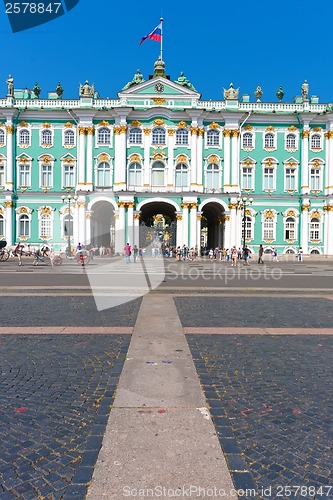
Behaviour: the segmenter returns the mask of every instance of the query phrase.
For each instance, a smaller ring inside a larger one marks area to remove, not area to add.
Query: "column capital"
[[[14,126],[12,125],[6,125],[5,127],[7,134],[11,134],[11,136],[14,132]]]
[[[81,126],[78,127],[79,135],[86,135],[87,133],[87,127]]]
[[[301,207],[302,211],[308,211],[310,209],[311,205],[306,203],[303,203]]]
[[[145,136],[149,136],[151,133],[151,129],[149,128],[145,128],[143,129],[144,133]]]
[[[4,201],[4,206],[7,208],[12,208],[13,206],[13,201]]]
[[[310,134],[310,130],[304,130],[302,133],[302,138],[304,139],[308,139]]]

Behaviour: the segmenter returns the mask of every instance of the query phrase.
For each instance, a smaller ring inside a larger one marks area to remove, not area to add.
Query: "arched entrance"
[[[111,252],[114,250],[115,242],[115,225],[114,208],[112,204],[108,202],[104,201],[100,201],[95,203],[92,207],[91,230],[91,242],[93,246],[98,247],[103,246],[107,248],[111,248]]]
[[[216,202],[209,202],[202,207],[201,242],[202,246],[208,248],[215,248],[219,246],[224,249],[225,220],[224,214],[224,207],[220,204]]]
[[[141,207],[140,224],[140,247],[145,247],[155,242],[163,247],[176,247],[176,210],[174,206],[166,202],[153,201],[146,204]]]

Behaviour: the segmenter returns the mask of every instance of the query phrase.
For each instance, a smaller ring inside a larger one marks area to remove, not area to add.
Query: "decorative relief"
[[[322,128],[320,127],[315,127],[311,130],[314,132],[321,132],[322,130]]]
[[[0,214],[3,215],[4,213],[4,211],[2,207],[0,207]]]
[[[295,213],[294,210],[290,210],[288,211],[286,216],[289,217],[295,217]]]
[[[188,203],[183,203],[185,202],[181,203],[181,207],[184,209],[189,209],[190,208],[190,204]]]
[[[298,130],[297,129],[294,125],[290,125],[292,126],[288,127],[288,131],[294,132]]]
[[[160,153],[158,153],[154,155],[153,158],[155,160],[164,160],[164,156]]]
[[[68,157],[63,160],[66,164],[73,164],[74,162],[74,160],[70,157]]]
[[[264,163],[265,165],[270,167],[273,166],[273,160],[272,158],[268,158]]]
[[[13,134],[14,132],[14,126],[12,125],[6,125],[5,128],[6,128],[6,132],[9,134]]]
[[[23,157],[19,159],[19,162],[25,164],[30,162],[30,160],[28,158],[24,157]]]
[[[303,130],[302,135],[303,140],[304,138],[308,139],[310,134],[310,131],[308,130],[304,131]]]
[[[303,204],[301,207],[302,211],[308,211],[310,208],[310,204]]]
[[[114,126],[114,134],[116,135],[120,135],[121,131],[121,127],[119,126]]]
[[[234,209],[238,209],[238,204],[236,203],[229,203],[228,207],[230,210]]]
[[[311,220],[312,218],[316,218],[320,219],[321,217],[321,215],[319,211],[315,211],[311,213]]]
[[[86,202],[82,201],[78,201],[80,202],[77,202],[77,205],[79,209],[82,208],[86,208],[87,205]]]
[[[182,219],[182,215],[178,214],[176,216],[176,220],[179,221],[183,220]]]
[[[333,131],[329,131],[325,133],[325,135],[326,139],[330,139],[333,138]]]
[[[224,220],[226,221],[230,221],[230,215],[225,215]]]
[[[245,209],[245,215],[248,216],[252,216],[252,214],[251,210],[247,209],[246,211]]]
[[[41,208],[40,211],[40,215],[51,215],[51,211],[50,207],[47,207],[45,206]]]
[[[183,163],[187,164],[188,162],[188,158],[184,155],[179,155],[177,159],[177,162],[182,163]]]
[[[199,131],[199,129],[200,128],[196,127],[191,126],[190,129],[191,136],[192,135],[198,135]]]
[[[200,136],[204,136],[205,130],[204,132],[204,128],[197,128],[197,135]]]
[[[47,122],[46,122],[41,125],[42,127],[43,128],[48,128],[46,129],[51,128],[51,124]]]
[[[162,98],[155,97],[153,98],[152,99],[152,100],[155,104],[160,105],[161,105],[166,102],[166,99]]]
[[[141,215],[139,214],[141,213],[137,213],[135,214],[134,215],[134,220],[140,220]]]
[[[253,130],[253,126],[252,126],[249,124],[247,124],[244,128],[244,130],[248,130],[249,131]]]
[[[273,131],[271,132],[275,131],[275,128],[273,126],[268,126],[267,128],[266,126],[266,131]]]
[[[143,124],[141,122],[137,120],[134,120],[129,124],[133,127],[139,127]]]
[[[94,131],[95,131],[94,127],[87,127],[86,130],[87,134],[90,135],[94,135]]]
[[[220,124],[219,126],[216,122],[212,122],[209,126],[209,128],[215,130],[215,129],[219,129],[220,128]]]
[[[13,206],[13,202],[11,201],[4,201],[4,206],[7,208],[12,208]]]
[[[45,164],[49,164],[47,165],[51,164],[50,157],[46,155],[44,157],[43,155],[42,162]]]
[[[235,129],[231,131],[232,137],[238,137],[240,133],[241,132],[237,129]]]
[[[135,203],[133,202],[128,202],[127,204],[127,208],[133,208],[134,210],[135,206]]]
[[[28,127],[28,123],[24,121],[23,121],[18,125],[21,127]]]
[[[132,154],[130,157],[130,162],[141,162],[141,157],[137,154]]]
[[[187,127],[187,123],[184,121],[180,121],[177,125],[178,128],[182,128],[183,129]]]
[[[274,218],[275,216],[275,215],[272,210],[266,210],[264,214],[264,217],[265,219],[270,218]]]
[[[85,135],[87,130],[86,127],[84,127],[80,126],[79,128],[78,126],[79,135]]]
[[[321,166],[321,165],[318,159],[314,159],[316,160],[313,160],[312,165],[316,168],[320,168]]]
[[[200,221],[201,221],[203,216],[199,214],[197,214],[197,220]]]
[[[229,129],[225,129],[223,132],[224,137],[229,137],[231,136],[231,132],[233,132]]]
[[[333,211],[333,205],[326,205],[328,206],[324,206],[323,208],[325,212]]]
[[[219,162],[219,158],[215,155],[211,155],[209,158],[209,162],[212,163],[218,164],[217,163]]]
[[[162,119],[155,119],[153,123],[155,124],[153,125],[160,126],[164,125],[164,120]]]
[[[173,136],[175,134],[175,130],[173,129],[168,129],[168,134],[169,136]]]
[[[119,133],[121,134],[125,133],[125,134],[127,133],[127,129],[128,129],[127,125],[120,125],[119,128]]]
[[[67,121],[64,125],[65,128],[73,128],[73,124],[72,123],[68,121],[68,123]]]
[[[103,121],[99,122],[98,126],[102,127],[106,127],[110,125],[108,121],[102,120]]]
[[[144,133],[145,136],[149,136],[151,133],[151,129],[147,128],[145,128],[143,129]]]

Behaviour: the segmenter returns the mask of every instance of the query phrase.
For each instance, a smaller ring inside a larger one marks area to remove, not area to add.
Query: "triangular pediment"
[[[133,99],[134,98],[144,98],[179,99],[187,98],[192,99],[200,99],[200,94],[184,86],[159,76],[137,84],[136,84],[118,93],[119,98]]]

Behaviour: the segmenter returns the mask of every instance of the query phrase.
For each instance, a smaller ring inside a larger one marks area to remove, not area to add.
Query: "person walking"
[[[263,255],[264,251],[263,246],[264,245],[260,244],[258,252],[258,264],[264,264],[263,259]]]
[[[298,262],[303,262],[303,251],[302,247],[300,247],[298,253]]]
[[[234,245],[231,250],[231,267],[236,267],[237,265],[238,252],[236,246],[237,245]]]
[[[131,251],[131,247],[129,243],[128,241],[124,248],[125,258],[127,264],[131,263],[130,262]]]
[[[249,266],[250,250],[246,245],[243,249],[243,261],[244,259],[243,265],[245,266]]]
[[[139,249],[138,249],[137,245],[134,245],[133,252],[133,258],[135,264],[137,261]]]
[[[278,256],[276,248],[273,248],[273,262],[278,262],[278,261],[277,254]]]

